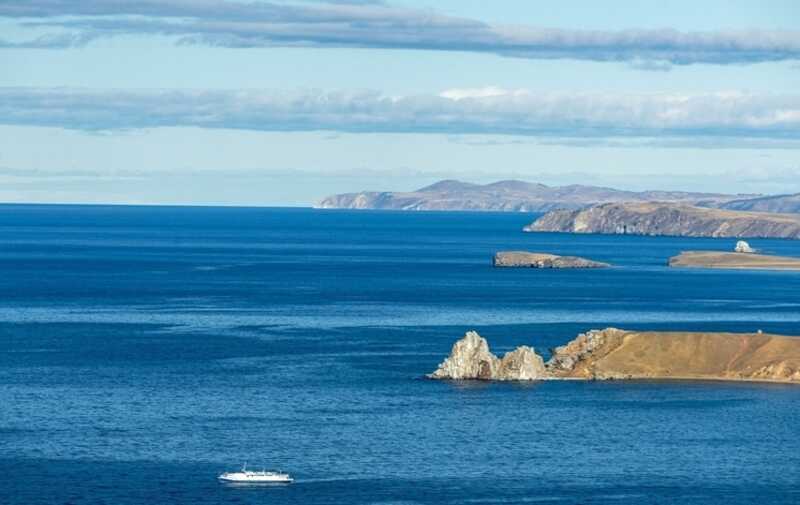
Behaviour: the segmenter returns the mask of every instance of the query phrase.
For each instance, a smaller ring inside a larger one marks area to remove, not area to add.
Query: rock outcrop
[[[656,235],[700,237],[763,237],[800,239],[800,215],[746,212],[698,207],[682,204],[649,202],[645,203],[610,203],[575,211],[559,210],[549,212],[524,228],[524,231],[617,234]]]
[[[750,246],[748,242],[741,240],[735,244],[734,252],[739,253],[755,253],[756,251]]]
[[[477,332],[469,331],[464,337],[453,345],[450,355],[439,366],[437,370],[427,377],[434,379],[473,380],[537,380],[543,378],[545,374],[544,360],[531,348],[526,346],[522,346],[513,351],[508,353],[501,359],[490,353],[488,343]]]
[[[488,380],[494,378],[499,367],[499,359],[490,352],[487,341],[476,332],[468,331],[464,337],[453,345],[450,355],[440,365],[436,371],[429,375],[429,377],[439,379],[475,379]]]
[[[553,349],[551,356],[546,365],[549,373],[553,376],[567,376],[574,377],[576,369],[580,370],[579,374],[580,378],[595,378],[596,374],[593,369],[587,371],[585,367],[576,368],[578,364],[587,362],[592,357],[597,358],[601,350],[611,348],[610,341],[620,337],[626,332],[615,328],[607,328],[603,330],[592,330],[580,334],[573,340],[567,344]]]
[[[532,347],[526,346],[521,346],[505,355],[500,361],[500,366],[496,375],[495,380],[540,380],[546,376],[545,366],[542,357],[538,355]]]
[[[554,268],[559,269],[582,268],[598,268],[609,267],[610,264],[573,256],[561,256],[543,253],[536,253],[521,251],[503,251],[495,254],[493,261],[493,266],[500,267]]]
[[[800,271],[800,258],[758,254],[754,253],[705,251],[686,251],[670,258],[668,262],[670,267],[686,267],[732,269],[779,270],[789,270]]]
[[[577,379],[586,380],[641,379],[680,379],[781,382],[800,384],[800,338],[762,333],[660,332],[640,332],[611,328],[592,330],[579,335],[566,345],[555,348],[547,363],[529,347],[521,347],[507,355],[501,360],[490,353],[487,342],[474,332],[470,332],[453,346],[452,354],[429,377],[435,379],[533,380]]]
[[[315,207],[325,209],[382,209],[405,210],[457,210],[492,211],[544,212],[556,209],[575,209],[606,202],[637,201],[650,201],[654,200],[692,203],[699,205],[717,206],[729,201],[753,195],[729,195],[713,193],[704,193],[653,191],[636,192],[584,185],[552,186],[515,180],[507,180],[484,185],[466,183],[452,180],[445,180],[411,192],[366,191],[333,195],[322,199]]]

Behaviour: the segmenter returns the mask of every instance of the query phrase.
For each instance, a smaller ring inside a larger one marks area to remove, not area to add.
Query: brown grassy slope
[[[679,267],[717,268],[740,269],[761,269],[784,270],[800,270],[800,258],[744,253],[732,253],[709,251],[686,251],[669,259],[669,266]]]
[[[688,332],[635,332],[617,331],[607,336],[602,346],[579,362],[565,377],[610,379],[615,378],[702,379],[751,380],[783,382],[800,382],[800,337],[792,337],[754,333],[749,334]]]

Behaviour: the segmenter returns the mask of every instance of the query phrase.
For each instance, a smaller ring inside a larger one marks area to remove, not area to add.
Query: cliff
[[[706,208],[674,203],[648,202],[644,203],[610,203],[575,211],[561,210],[549,212],[524,228],[525,231],[654,235],[705,237],[743,237],[800,238],[800,215],[751,212]]]
[[[454,379],[461,380],[468,379],[491,380],[534,380],[543,378],[545,374],[545,367],[542,358],[530,347],[522,346],[513,351],[508,353],[501,359],[490,352],[487,341],[475,332],[467,332],[465,337],[455,343],[452,348],[450,356],[441,363],[437,370],[427,377],[434,379]]]
[[[456,210],[544,212],[555,209],[576,209],[600,203],[626,201],[649,201],[653,200],[686,202],[705,205],[716,206],[744,196],[707,193],[651,191],[636,192],[584,185],[552,186],[513,180],[501,181],[484,185],[445,180],[411,192],[390,192],[368,191],[333,195],[323,199],[314,207],[325,209],[382,209],[405,210]]]
[[[672,267],[719,268],[726,269],[751,269],[774,270],[795,270],[800,271],[800,258],[737,252],[732,253],[712,251],[684,251],[678,255],[670,258],[668,264]]]
[[[637,379],[683,379],[780,382],[800,384],[800,338],[760,333],[662,332],[639,332],[609,328],[602,330],[593,330],[579,335],[572,341],[553,350],[550,360],[539,368],[540,357],[529,347],[520,347],[517,352],[524,353],[525,373],[513,372],[509,366],[505,369],[489,351],[485,340],[472,331],[454,345],[451,354],[430,377],[436,379],[527,380],[579,379],[584,380]],[[481,349],[477,352],[473,350],[476,346]]]
[[[502,251],[495,254],[493,261],[493,266],[498,267],[514,267],[566,269],[577,268],[601,268],[611,266],[607,263],[599,262],[579,257],[571,256],[561,256],[543,253],[534,253],[522,251]]]

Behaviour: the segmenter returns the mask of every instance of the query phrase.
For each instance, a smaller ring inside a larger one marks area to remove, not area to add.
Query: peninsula
[[[708,268],[735,269],[791,270],[800,271],[800,258],[747,253],[710,251],[686,251],[670,258],[668,263],[670,267],[685,267]]]
[[[333,195],[323,199],[314,207],[324,209],[378,209],[401,210],[451,210],[545,212],[555,209],[577,209],[601,203],[629,201],[660,201],[685,202],[697,205],[718,206],[730,201],[745,199],[756,195],[731,195],[716,193],[700,193],[673,191],[629,191],[585,185],[549,186],[543,184],[512,180],[500,181],[484,185],[474,184],[453,180],[444,180],[411,192],[366,191]]]
[[[495,254],[493,261],[493,266],[498,267],[513,267],[565,269],[578,268],[598,268],[609,267],[610,264],[573,256],[560,256],[552,254],[527,252],[525,251],[502,251]]]
[[[532,347],[522,346],[500,358],[491,353],[487,341],[475,332],[468,332],[465,337],[455,343],[450,354],[428,378],[437,379],[520,381],[525,380],[576,380],[677,379],[778,382],[800,384],[800,337],[783,336],[760,333],[672,332],[641,332],[610,328],[583,333],[567,344],[553,349],[550,359],[546,363]]]
[[[523,231],[652,235],[700,237],[748,237],[800,239],[800,215],[741,211],[700,207],[679,203],[657,202],[627,202],[603,204],[580,210],[558,210],[549,212],[524,228]]]

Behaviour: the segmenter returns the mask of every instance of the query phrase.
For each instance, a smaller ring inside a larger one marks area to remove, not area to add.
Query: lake
[[[507,213],[339,211],[275,208],[1,205],[0,214],[0,500],[4,504],[332,504],[675,503],[800,504],[800,386],[770,384],[709,382],[555,382],[516,384],[425,381],[466,330],[479,330],[498,354],[527,343],[543,353],[591,328],[757,331],[800,335],[800,273],[669,269],[667,258],[688,249],[732,250],[736,240],[522,233],[535,215]],[[577,255],[614,264],[614,268],[591,270],[492,269],[493,252],[514,249]],[[242,466],[286,469],[297,479],[291,486],[229,486],[216,481],[217,474]],[[750,244],[768,253],[800,256],[800,241],[752,240]]]

